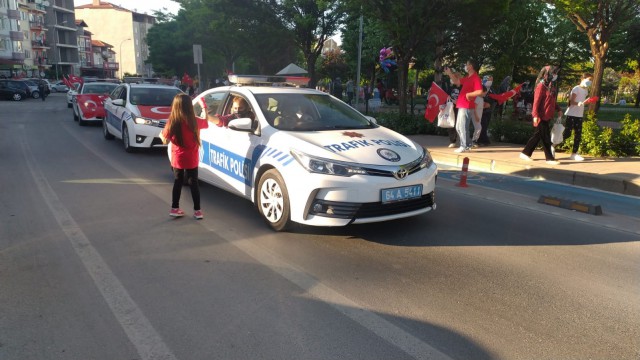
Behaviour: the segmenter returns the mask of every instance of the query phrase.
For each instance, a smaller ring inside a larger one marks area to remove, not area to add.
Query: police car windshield
[[[340,129],[363,129],[377,127],[361,114],[345,103],[323,94],[289,94],[257,94],[256,99],[260,105],[262,112],[270,125],[280,130],[295,131],[326,131]]]
[[[132,105],[153,106],[171,106],[174,98],[180,91],[179,89],[171,88],[138,88],[132,87],[130,97],[130,101]]]
[[[113,89],[117,87],[117,85],[115,84],[97,83],[93,83],[91,84],[85,84],[82,89],[81,92],[83,94],[109,94]]]

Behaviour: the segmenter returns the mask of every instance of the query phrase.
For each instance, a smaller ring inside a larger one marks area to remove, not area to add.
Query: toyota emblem
[[[397,171],[393,173],[394,177],[399,180],[402,180],[406,178],[408,174],[408,170],[404,168],[402,168]]]

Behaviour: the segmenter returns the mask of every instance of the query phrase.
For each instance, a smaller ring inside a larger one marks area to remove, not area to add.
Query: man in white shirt
[[[592,75],[585,72],[582,76],[580,85],[574,87],[571,91],[569,98],[569,106],[564,114],[568,117],[566,119],[565,129],[563,133],[563,138],[566,139],[571,135],[571,131],[574,130],[574,138],[571,159],[577,161],[582,161],[585,159],[577,153],[580,144],[584,111],[584,102],[588,95],[588,89],[592,82]]]

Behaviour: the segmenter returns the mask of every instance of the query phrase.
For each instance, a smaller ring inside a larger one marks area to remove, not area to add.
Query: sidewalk
[[[458,154],[453,152],[454,148],[448,148],[449,142],[447,136],[425,135],[408,135],[409,138],[428,148],[437,163],[461,167],[465,157],[469,157],[469,170],[516,175],[526,177],[550,180],[568,184],[623,194],[627,195],[640,196],[640,158],[597,158],[586,156],[583,162],[569,160],[569,153],[556,153],[556,160],[560,161],[560,165],[549,165],[545,163],[543,151],[537,149],[532,156],[533,162],[527,162],[519,159],[519,155],[524,145],[504,143],[493,143],[489,146],[476,148],[469,152]]]

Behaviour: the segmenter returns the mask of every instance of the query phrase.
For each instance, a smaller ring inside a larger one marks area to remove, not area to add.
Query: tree
[[[294,34],[295,42],[304,55],[310,80],[309,87],[315,87],[317,81],[316,68],[316,63],[322,52],[324,42],[336,33],[341,23],[345,16],[345,13],[342,8],[342,1],[336,0],[282,0],[280,6],[281,19],[287,28],[289,28]]]
[[[594,61],[594,76],[590,96],[600,96],[603,76],[611,37],[620,26],[630,20],[640,16],[640,2],[635,0],[545,0],[564,13],[567,17],[577,28],[581,32],[587,36]],[[592,104],[589,109],[595,110],[598,105]]]

